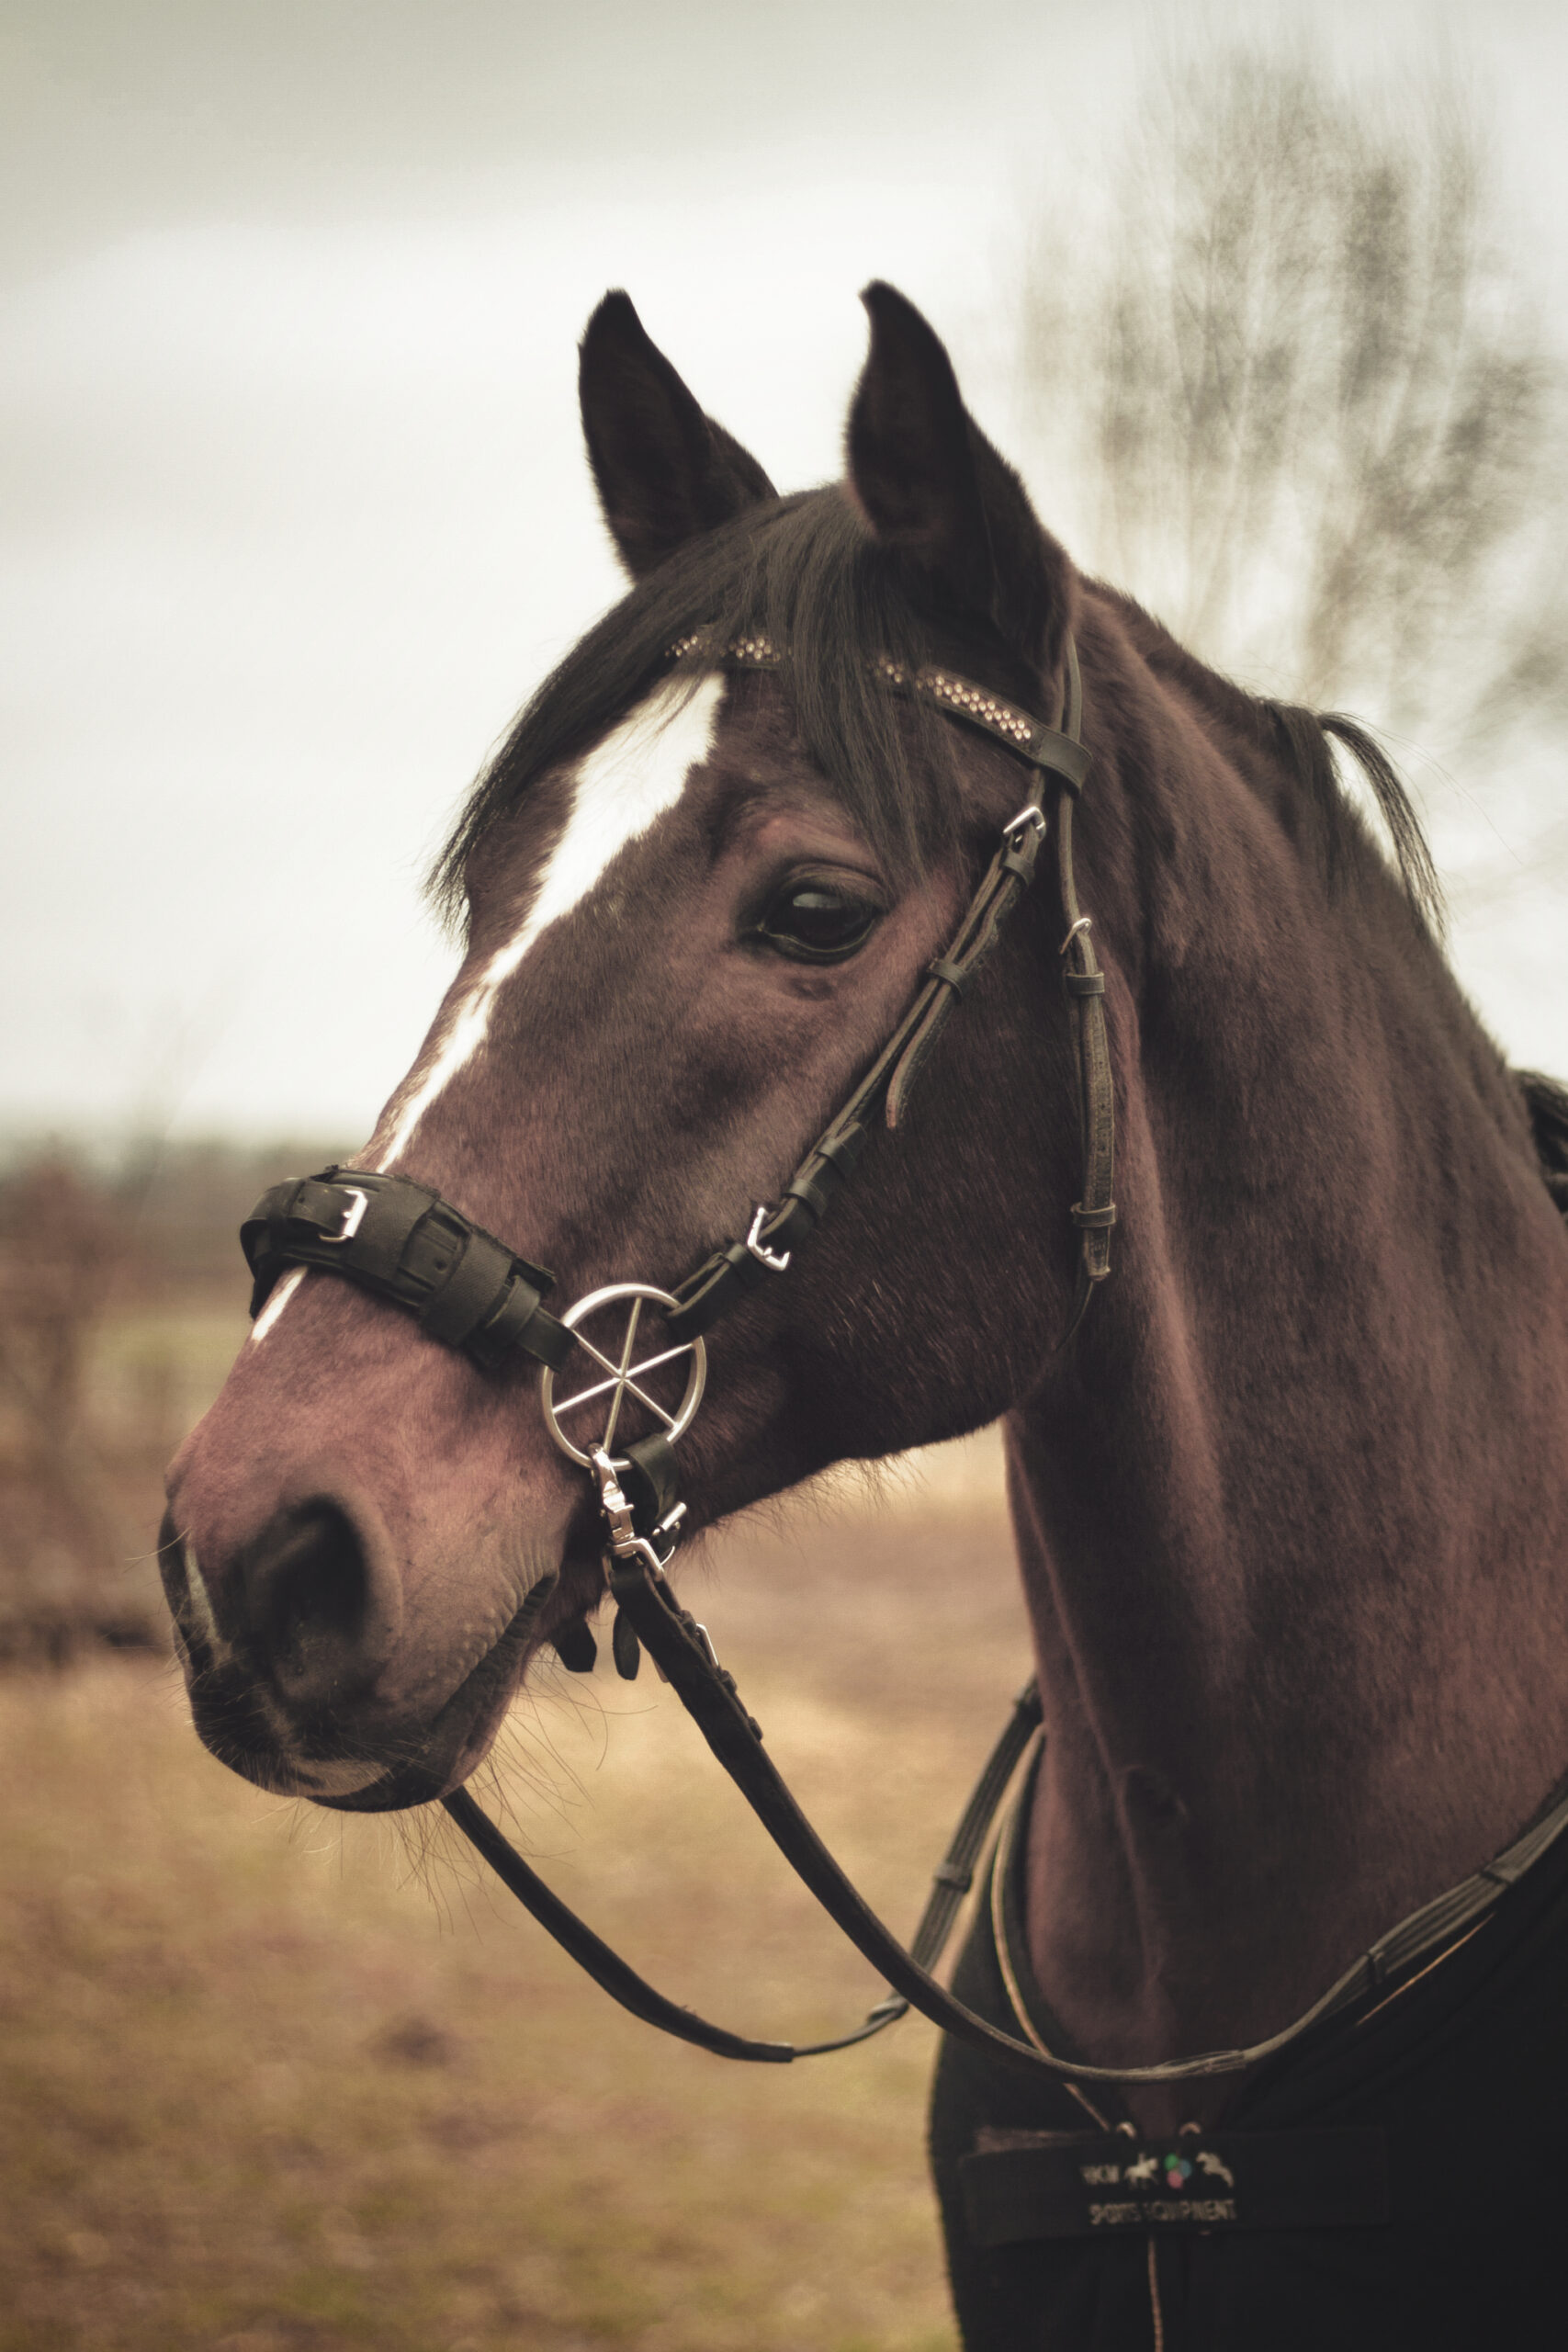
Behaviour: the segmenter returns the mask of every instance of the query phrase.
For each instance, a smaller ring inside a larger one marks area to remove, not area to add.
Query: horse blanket
[[[1160,2139],[1137,2133],[1112,2086],[1089,2086],[1107,2134],[1066,2087],[952,2041],[943,2042],[933,2094],[930,2142],[965,2352],[1485,2352],[1501,2344],[1568,2340],[1568,1838],[1561,1838],[1473,1928],[1236,2082],[1214,2127]],[[1040,1995],[1025,1958],[1016,1840],[1002,1841],[993,1901],[983,1901],[954,1977],[958,1995],[987,2018],[1016,2033],[998,1937],[1020,2002],[1052,2051],[1079,2056]]]

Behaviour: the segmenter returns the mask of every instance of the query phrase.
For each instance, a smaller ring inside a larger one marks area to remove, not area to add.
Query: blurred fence
[[[288,1170],[322,1163],[321,1148],[287,1144],[266,1152],[209,1145],[133,1156],[107,1173],[54,1150],[24,1158],[0,1183],[0,1664],[61,1665],[100,1647],[164,1649],[168,1634],[154,1562],[164,1464],[215,1392],[243,1334],[247,1282],[235,1240],[239,1222],[262,1189]]]

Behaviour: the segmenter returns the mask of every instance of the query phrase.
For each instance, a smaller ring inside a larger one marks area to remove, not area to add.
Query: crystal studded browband
[[[873,678],[894,693],[915,696],[991,734],[1013,749],[1029,755],[1066,742],[1057,731],[985,687],[931,664],[914,669],[885,654],[872,657],[867,665]],[[770,670],[782,667],[786,657],[765,634],[750,633],[735,639],[716,652],[708,635],[694,631],[677,639],[667,650],[671,663],[705,653],[726,668]],[[1066,773],[1055,759],[1052,763],[1076,796],[1082,775]],[[1088,765],[1077,743],[1068,748],[1077,756],[1066,763],[1069,768]]]

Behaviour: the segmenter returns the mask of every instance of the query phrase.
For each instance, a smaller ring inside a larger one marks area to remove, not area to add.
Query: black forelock
[[[435,865],[429,886],[440,910],[453,918],[463,907],[465,861],[487,828],[513,810],[537,777],[589,748],[675,668],[697,677],[716,666],[725,645],[758,632],[788,654],[780,673],[805,751],[895,875],[916,873],[954,835],[957,809],[951,728],[928,707],[890,695],[874,682],[869,664],[880,655],[914,666],[931,657],[931,620],[921,613],[902,559],[878,545],[840,490],[829,488],[790,497],[746,514],[680,549],[597,622],[542,684],[474,787]],[[673,664],[671,648],[699,632],[704,644]]]

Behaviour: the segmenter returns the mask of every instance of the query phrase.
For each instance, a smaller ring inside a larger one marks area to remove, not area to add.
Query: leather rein
[[[463,1787],[440,1800],[452,1819],[517,1899],[602,1988],[642,2020],[723,2058],[777,2064],[853,2046],[916,2008],[953,2038],[1032,2070],[1078,2081],[1151,2083],[1235,2074],[1273,2053],[1483,1912],[1568,1821],[1568,1799],[1484,1871],[1396,1927],[1292,2025],[1252,2047],[1137,2066],[1094,2066],[1052,2053],[1021,2008],[1021,2040],[974,2014],[933,1976],[1004,1795],[1042,1724],[1038,1687],[1026,1684],[967,1804],[908,1950],[866,1905],[801,1812],[704,1629],[680,1606],[666,1577],[685,1508],[676,1501],[674,1445],[699,1403],[706,1363],[702,1336],[752,1288],[785,1272],[852,1172],[877,1125],[895,1126],[937,1039],[1033,877],[1045,834],[1054,828],[1064,934],[1060,949],[1077,1069],[1083,1185],[1069,1213],[1079,1238],[1066,1345],[1110,1267],[1114,1103],[1103,1009],[1105,982],[1073,881],[1072,814],[1088,773],[1077,652],[1069,639],[1060,729],[945,670],[874,663],[875,682],[988,734],[1050,783],[1052,809],[1032,799],[1008,824],[946,954],[933,962],[903,1020],[772,1206],[758,1209],[744,1240],[724,1243],[670,1293],[633,1283],[590,1294],[558,1319],[542,1305],[554,1279],[410,1179],[342,1166],[267,1192],[240,1234],[254,1275],[253,1317],[290,1264],[336,1272],[414,1313],[425,1333],[493,1370],[523,1352],[538,1363],[546,1422],[561,1450],[593,1474],[604,1525],[604,1589],[616,1604],[615,1663],[629,1679],[644,1647],[787,1861],[890,1989],[855,2029],[808,2046],[751,2040],[705,2020],[651,1987],[547,1887]],[[613,1379],[558,1404],[553,1388],[591,1311],[618,1299],[655,1302],[677,1344],[655,1363],[689,1353],[693,1367],[681,1409],[671,1416],[645,1396],[665,1430],[612,1456],[614,1409],[601,1444],[580,1448],[561,1428],[561,1414],[602,1391],[629,1387],[630,1335],[620,1366],[583,1340]],[[755,636],[718,655],[723,667],[775,669],[782,656]],[[592,1665],[593,1639],[580,1618],[556,1642],[569,1666]],[[558,1585],[554,1571],[533,1589],[513,1630],[525,1634]],[[672,650],[677,656],[709,648],[694,639]]]

